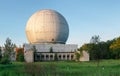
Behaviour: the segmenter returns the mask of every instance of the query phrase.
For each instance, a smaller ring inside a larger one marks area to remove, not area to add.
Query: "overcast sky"
[[[13,40],[12,41],[12,42],[17,44],[18,46],[23,44],[24,43],[28,43],[25,33],[25,29],[27,21],[32,14],[39,10],[46,9],[52,9],[57,11],[61,13],[66,19],[69,25],[70,33],[69,37],[67,41],[67,44],[77,44],[80,46],[84,44],[89,42],[91,37],[94,35],[98,35],[100,36],[102,41],[110,40],[116,37],[120,36],[120,0],[0,0],[0,46],[3,46],[7,37],[8,37]]]

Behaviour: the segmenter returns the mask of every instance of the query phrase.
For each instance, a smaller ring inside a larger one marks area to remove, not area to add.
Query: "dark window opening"
[[[43,58],[44,58],[44,55],[40,56]]]
[[[71,59],[73,59],[73,55],[71,55]]]
[[[63,58],[65,58],[65,55],[63,55]]]
[[[59,58],[61,58],[61,55],[59,55]]]
[[[54,55],[50,55],[51,59],[53,56]]]
[[[46,58],[48,58],[48,55],[46,55]]]

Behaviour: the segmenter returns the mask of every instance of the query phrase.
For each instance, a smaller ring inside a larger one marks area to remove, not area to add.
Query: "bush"
[[[24,54],[23,49],[18,49],[17,54],[16,60],[22,62],[24,62]]]
[[[9,64],[10,62],[10,60],[6,57],[4,57],[2,58],[0,63],[3,64]]]
[[[23,73],[27,74],[28,75],[35,76],[39,76],[39,75],[43,76],[47,76],[48,74],[47,70],[48,70],[46,67],[38,64],[28,63],[26,63],[24,68],[25,68]]]
[[[24,55],[20,54],[19,54],[17,58],[17,61],[24,62]]]
[[[81,53],[76,52],[75,54],[77,62],[78,61],[79,61],[81,55],[79,54]]]

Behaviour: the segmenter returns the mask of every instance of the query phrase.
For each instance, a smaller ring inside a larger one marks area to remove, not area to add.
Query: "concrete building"
[[[66,44],[67,38],[68,40],[69,32],[69,28],[68,24],[66,20],[61,14],[54,10],[46,9],[44,10],[42,10],[35,13],[30,17],[27,23],[26,30],[26,35],[29,42],[29,44],[25,44],[24,46],[24,50],[25,60],[27,62],[42,61],[57,60],[75,60],[75,56],[74,52],[76,51],[78,47],[77,44]],[[34,46],[34,50],[33,48]]]
[[[25,53],[23,54],[25,54],[25,58],[27,62],[40,61],[47,61],[56,60],[55,56],[56,58],[57,56],[57,60],[74,60],[75,58],[74,52],[77,50],[77,45],[73,44],[75,45],[71,44],[25,44],[25,50],[24,48]],[[35,53],[32,48],[34,47],[35,46],[37,51]]]

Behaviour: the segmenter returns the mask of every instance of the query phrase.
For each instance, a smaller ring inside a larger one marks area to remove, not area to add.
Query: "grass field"
[[[12,64],[4,65],[0,64],[0,76],[120,76],[120,60],[101,60],[98,66],[97,62],[93,61],[87,62],[80,62],[68,61],[64,61],[48,62],[41,62],[29,63],[13,62]]]

